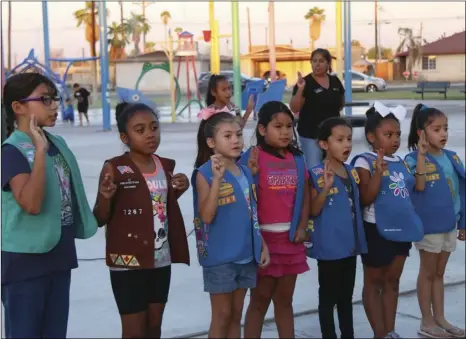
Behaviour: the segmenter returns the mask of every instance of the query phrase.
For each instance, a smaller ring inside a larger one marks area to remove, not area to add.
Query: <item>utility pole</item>
[[[268,46],[268,27],[265,27],[265,45]]]
[[[421,70],[422,68],[422,59],[423,55],[422,53],[423,47],[422,49],[423,41],[423,22],[421,22],[420,25],[420,52],[419,50],[421,65]]]
[[[275,15],[274,6],[274,0],[270,0],[269,3],[269,55],[270,73],[270,77],[272,82],[276,80],[276,56],[275,35],[275,18],[274,13]]]
[[[12,54],[11,47],[12,19],[12,5],[11,1],[8,1],[8,40],[7,44],[8,52],[7,66],[9,71],[11,70],[11,58]]]
[[[248,52],[251,53],[252,51],[252,44],[251,29],[250,12],[250,10],[248,6],[247,9],[247,15],[248,33]]]
[[[377,76],[377,65],[379,57],[378,35],[378,2],[379,1],[375,0],[374,5],[374,17],[375,37],[375,67],[374,65],[375,71],[375,76]]]

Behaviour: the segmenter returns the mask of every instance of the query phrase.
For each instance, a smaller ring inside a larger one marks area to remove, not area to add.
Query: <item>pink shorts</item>
[[[307,263],[307,260],[305,252],[305,248],[303,244],[295,244],[289,240],[289,232],[272,232],[262,231],[263,238],[268,247],[270,255],[270,265],[264,269],[258,268],[258,276],[272,276],[278,278],[287,275],[297,275],[305,272],[310,269]]]

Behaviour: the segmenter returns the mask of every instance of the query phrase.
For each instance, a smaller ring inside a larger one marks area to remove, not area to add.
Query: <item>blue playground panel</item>
[[[264,91],[264,81],[262,80],[259,80],[255,81],[247,82],[245,90],[242,93],[242,108],[244,111],[247,107],[249,99],[250,96],[253,95],[255,104],[257,103],[257,99],[258,95]]]
[[[270,101],[282,101],[285,90],[286,85],[286,81],[284,78],[283,80],[279,80],[271,83],[266,91],[262,93],[259,93],[257,99],[255,109],[256,112],[258,112],[262,106],[264,104]]]

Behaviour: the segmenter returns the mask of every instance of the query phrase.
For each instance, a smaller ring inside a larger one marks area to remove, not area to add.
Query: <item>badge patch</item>
[[[21,148],[26,150],[27,149],[33,149],[35,148],[34,145],[28,142],[22,142],[24,143],[19,143],[19,145]]]
[[[324,177],[322,176],[318,178],[317,183],[318,187],[322,188],[323,186],[324,188]]]
[[[313,232],[314,232],[314,221],[312,220],[308,220],[307,230]]]
[[[430,162],[426,162],[425,167],[426,174],[427,173],[433,173],[437,171],[436,165],[435,164]]]
[[[140,265],[138,261],[135,256],[130,260],[130,263],[129,261],[128,266],[135,267],[139,267]]]
[[[227,205],[236,202],[236,197],[234,195],[230,195],[230,196],[218,199],[218,205],[221,206]]]
[[[252,190],[254,199],[257,201],[257,197],[256,186],[255,184],[252,184]]]
[[[354,181],[355,179],[356,184],[359,184],[360,183],[360,179],[356,169],[353,168],[351,171],[351,173],[353,177]]]
[[[117,168],[121,174],[127,174],[125,173],[131,174],[135,173],[134,172],[129,166],[117,166]]]
[[[199,218],[194,218],[193,222],[194,224],[194,226],[196,230],[200,230],[201,226],[201,219]]]
[[[227,197],[233,194],[234,192],[233,186],[229,183],[225,182],[221,184],[220,188],[219,197],[224,198],[222,197]]]
[[[323,169],[319,167],[320,168],[313,168],[312,171],[315,175],[322,175],[324,173]]]
[[[35,155],[35,151],[28,151],[27,154],[27,158],[28,162],[32,164],[34,160]]]

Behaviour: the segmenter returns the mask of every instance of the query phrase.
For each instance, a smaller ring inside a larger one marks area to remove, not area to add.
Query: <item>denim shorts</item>
[[[256,287],[257,273],[257,264],[252,260],[250,263],[243,264],[231,263],[210,267],[204,267],[203,269],[204,291],[213,294],[231,293],[237,289],[251,289]]]

